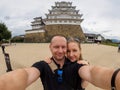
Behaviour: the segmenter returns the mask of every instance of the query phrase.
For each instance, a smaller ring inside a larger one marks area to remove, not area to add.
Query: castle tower
[[[53,36],[57,34],[61,34],[67,37],[67,38],[72,36],[73,37],[83,40],[85,40],[85,36],[80,25],[83,20],[81,17],[82,17],[82,14],[79,14],[79,10],[76,10],[76,6],[72,6],[72,2],[67,2],[63,1],[61,2],[55,2],[55,6],[52,6],[52,9],[48,11],[50,12],[47,15],[46,13],[46,18],[42,19],[41,17],[36,17],[32,23],[31,21],[32,25],[31,23],[32,29],[30,30],[25,30],[26,34],[25,35],[25,42],[48,42],[52,36]]]
[[[44,21],[46,25],[45,24],[45,28],[47,35],[47,37],[52,37],[52,36],[57,34],[61,34],[67,37],[71,37],[70,36],[78,38],[82,40],[86,39],[85,38],[84,34],[83,33],[82,29],[80,25],[83,20],[82,18],[81,20],[82,14],[79,14],[79,10],[78,9],[77,11],[75,6],[72,6],[72,2],[67,2],[61,1],[63,2],[55,2],[55,6],[52,6],[52,9],[48,11],[50,12],[47,14],[46,15],[46,19],[45,17]]]
[[[25,30],[26,34],[25,35],[25,42],[45,42],[45,32],[44,27],[45,25],[42,19],[42,17],[38,17],[34,18],[34,21],[30,23],[33,23],[31,24],[32,28],[31,30]]]

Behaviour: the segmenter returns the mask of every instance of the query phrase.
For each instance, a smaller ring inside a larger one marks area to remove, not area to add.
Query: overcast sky
[[[67,1],[72,2],[72,6],[76,6],[76,10],[80,10],[79,13],[84,15],[82,17],[84,20],[81,24],[83,31],[83,32],[87,33],[87,32],[91,33],[95,33],[102,34],[105,38],[109,38],[109,39],[113,38],[118,39],[120,40],[120,0],[0,0],[0,22],[4,22],[7,26],[10,31],[12,31],[12,34],[13,36],[18,35],[25,34],[25,30],[31,29],[31,23],[33,20],[33,18],[42,16],[43,18],[47,17],[45,16],[46,12],[48,15],[48,9],[52,10],[51,9],[51,6],[54,6],[56,1]]]

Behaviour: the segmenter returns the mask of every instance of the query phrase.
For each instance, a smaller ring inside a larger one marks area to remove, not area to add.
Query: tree
[[[9,31],[7,27],[4,23],[0,22],[0,41],[1,43],[3,39],[7,40],[11,38],[11,36],[12,36],[10,31]]]

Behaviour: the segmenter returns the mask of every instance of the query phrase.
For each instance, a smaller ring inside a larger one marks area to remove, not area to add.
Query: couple
[[[44,88],[44,90],[83,90],[80,84],[83,80],[87,81],[98,87],[110,90],[111,88],[111,85],[116,86],[116,89],[119,90],[120,90],[120,74],[118,71],[120,70],[115,71],[114,69],[111,69],[103,67],[97,66],[93,66],[81,64],[74,62],[70,62],[70,60],[69,59],[65,57],[66,53],[70,54],[72,59],[73,58],[74,58],[71,54],[71,49],[69,49],[69,45],[71,45],[72,44],[68,43],[68,52],[67,49],[67,41],[65,37],[58,35],[59,36],[54,36],[51,41],[50,46],[49,45],[52,55],[52,63],[56,63],[54,64],[58,67],[56,69],[52,71],[51,66],[50,68],[49,64],[44,61],[37,62],[34,64],[33,64],[31,68],[20,69],[9,72],[1,76],[0,77],[0,90],[25,90],[26,88],[40,77]],[[76,47],[73,43],[72,47],[74,46]],[[112,85],[111,82],[111,80],[112,81]],[[113,90],[115,90],[115,89],[111,89]],[[74,49],[73,51],[75,51]],[[77,59],[76,57],[75,59]],[[80,83],[78,83],[79,81]],[[112,77],[112,80],[111,79]]]
[[[81,52],[81,47],[79,39],[73,38],[72,37],[68,39],[67,42],[67,53],[65,49],[66,54],[67,58],[72,62],[76,63],[77,61],[79,64],[83,64],[88,65],[88,62],[84,60],[83,60]],[[88,84],[88,82],[83,80],[78,79],[77,83],[78,85],[77,86],[77,90],[84,90],[85,88]],[[54,60],[53,58],[49,58],[44,61],[47,62],[49,64],[50,64],[54,63],[53,59]],[[53,67],[52,65],[51,68]]]

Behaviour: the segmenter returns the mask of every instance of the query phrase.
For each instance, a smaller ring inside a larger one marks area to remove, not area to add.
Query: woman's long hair
[[[80,40],[76,38],[70,37],[67,41],[67,45],[72,42],[77,43],[80,51],[81,51],[81,49]],[[80,55],[79,60],[83,60],[82,55],[82,53],[80,53]]]

